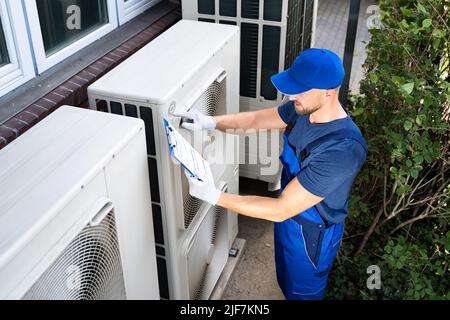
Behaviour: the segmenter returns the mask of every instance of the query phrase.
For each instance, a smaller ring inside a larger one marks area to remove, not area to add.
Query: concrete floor
[[[273,241],[273,223],[268,221],[250,218],[240,215],[238,223],[239,231],[238,237],[247,240],[246,245],[241,262],[236,268],[228,284],[223,296],[223,300],[241,300],[245,299],[254,300],[262,300],[266,299],[275,300],[285,299],[277,284],[275,272]],[[278,193],[271,193],[267,191],[267,183],[250,179],[240,178],[240,194],[246,195],[247,194],[253,195],[255,194],[275,197]]]
[[[245,299],[252,300],[260,299],[283,300],[284,297],[277,284],[275,270],[273,240],[273,223],[267,221],[250,218],[243,216],[239,216],[239,232],[238,237],[247,240],[245,252],[240,263],[236,268],[226,288],[223,296],[223,300],[241,300]],[[327,48],[334,51],[343,58],[349,6],[350,0],[319,0],[319,5],[317,23],[317,35],[314,47]],[[362,0],[361,3],[359,23],[350,84],[350,90],[355,91],[359,90],[358,82],[364,77],[362,66],[365,59],[365,47],[370,39],[370,35],[367,30],[367,19],[372,13],[366,14],[369,5],[373,4],[375,0]],[[269,196],[276,196],[276,193],[267,193],[267,184],[256,180],[241,178],[240,185],[240,194],[245,194]]]
[[[335,52],[343,59],[345,46],[350,0],[319,0],[319,4],[316,28],[316,35],[314,47],[326,48]],[[367,56],[365,50],[367,44],[370,40],[370,34],[367,25],[369,18],[375,13],[371,10],[368,10],[370,6],[376,4],[376,0],[361,0],[360,11],[352,68],[349,87],[352,92],[357,93],[359,90],[359,81],[364,77],[363,64]]]

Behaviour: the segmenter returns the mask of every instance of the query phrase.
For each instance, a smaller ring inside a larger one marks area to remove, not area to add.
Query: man
[[[330,50],[313,48],[305,51],[295,60],[291,68],[272,77],[273,84],[283,94],[289,96],[289,102],[277,108],[212,117],[188,112],[179,116],[191,119],[182,125],[189,130],[204,130],[216,128],[223,131],[230,129],[284,129],[284,147],[280,159],[283,165],[281,181],[282,191],[278,198],[251,196],[242,196],[218,192],[212,177],[201,182],[188,176],[191,195],[213,204],[232,210],[243,215],[275,222],[274,231],[276,269],[278,283],[287,299],[322,299],[330,270],[338,249],[343,232],[344,220],[348,214],[348,199],[350,190],[354,180],[366,158],[367,147],[360,131],[340,103],[338,99],[339,88],[344,78],[344,69],[340,58]]]

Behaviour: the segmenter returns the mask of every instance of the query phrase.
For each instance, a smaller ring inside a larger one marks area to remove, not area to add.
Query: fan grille
[[[195,109],[206,115],[215,116],[217,113],[218,106],[220,105],[222,99],[224,98],[222,94],[224,90],[223,85],[226,81],[219,83],[215,80],[205,91],[194,103],[190,109]]]
[[[213,116],[217,115],[219,109],[224,103],[224,98],[225,88],[224,89],[225,80],[219,83],[215,80],[195,102],[192,106],[190,110],[194,109],[206,115]],[[184,223],[185,229],[188,229],[190,225],[195,217],[199,209],[202,204],[202,201],[198,199],[193,197],[189,194],[189,190],[187,186],[184,189],[184,195],[183,199],[184,209]]]
[[[207,281],[208,273],[208,266],[207,264],[204,268],[202,278],[197,287],[194,291],[193,298],[195,300],[204,300],[209,298],[206,294],[205,289],[205,285]],[[211,244],[217,245],[216,244],[216,238],[217,232],[222,215],[226,215],[226,211],[224,208],[220,207],[214,207],[213,212],[211,212],[215,217],[214,227],[212,231],[211,238]]]
[[[187,229],[188,228],[195,217],[202,203],[202,201],[198,199],[193,197],[188,193],[186,195],[185,193],[183,204],[184,202],[184,221],[185,229]]]
[[[28,291],[22,299],[28,300],[113,300],[126,299],[125,289],[115,221],[114,211],[112,211],[96,226],[87,225],[65,249],[56,260],[40,277]]]

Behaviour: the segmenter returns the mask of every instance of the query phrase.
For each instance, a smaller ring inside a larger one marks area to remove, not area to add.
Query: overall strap
[[[289,135],[296,123],[297,119],[294,121],[289,121],[285,129],[285,132]]]
[[[368,149],[366,142],[362,136],[358,131],[350,129],[341,129],[332,132],[321,137],[313,141],[306,146],[300,153],[300,161],[302,162],[309,156],[310,152],[323,143],[328,141],[335,140],[352,139],[356,141],[361,144],[361,146],[365,149],[366,153]]]

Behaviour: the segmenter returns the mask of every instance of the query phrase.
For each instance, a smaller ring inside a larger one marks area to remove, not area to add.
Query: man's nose
[[[294,101],[297,100],[297,99],[299,95],[290,95],[289,98],[290,101]]]

